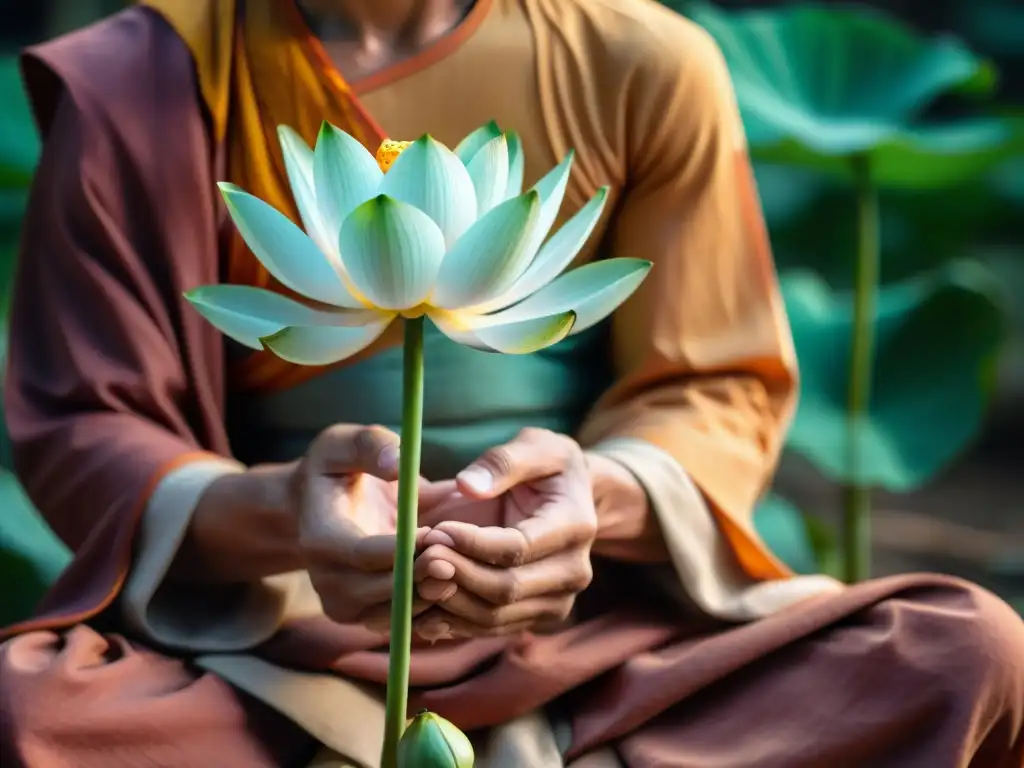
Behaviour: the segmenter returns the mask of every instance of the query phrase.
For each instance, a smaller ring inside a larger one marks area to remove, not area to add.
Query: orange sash
[[[227,179],[277,208],[302,226],[290,189],[276,135],[278,125],[290,125],[312,146],[323,120],[327,120],[359,139],[372,152],[385,137],[378,124],[365,112],[302,17],[293,0],[139,0],[162,14],[188,45],[195,60],[199,84],[217,140],[227,142]],[[318,369],[292,365],[267,352],[255,352],[233,363],[229,371],[232,386],[247,390],[282,390],[294,385],[317,373]],[[274,280],[248,249],[234,229],[226,259],[226,282],[267,288],[286,293],[287,289]]]

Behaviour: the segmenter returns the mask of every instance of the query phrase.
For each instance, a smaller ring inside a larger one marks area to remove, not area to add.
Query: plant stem
[[[397,521],[397,543],[392,604],[384,739],[381,768],[397,768],[398,743],[406,727],[412,630],[413,576],[418,510],[418,487],[420,471],[423,404],[423,317],[404,320],[403,392]]]
[[[861,581],[869,575],[871,556],[871,490],[862,477],[861,456],[863,441],[862,431],[867,420],[870,405],[872,380],[874,371],[875,311],[880,268],[879,217],[877,194],[871,178],[870,162],[868,156],[858,155],[852,159],[856,188],[857,226],[857,250],[854,295],[854,312],[848,385],[847,416],[847,444],[849,479],[843,490],[844,510],[844,578],[849,584]]]

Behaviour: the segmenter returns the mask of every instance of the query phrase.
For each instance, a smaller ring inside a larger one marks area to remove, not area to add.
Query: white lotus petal
[[[541,208],[529,246],[531,255],[536,254],[555,221],[562,203],[569,179],[575,152],[571,149],[562,162],[541,179],[533,188],[540,194],[541,202]]]
[[[507,292],[485,305],[472,308],[479,312],[491,312],[511,305],[534,293],[554,279],[568,267],[592,233],[603,212],[609,188],[603,186],[596,195],[567,222],[546,242],[525,272]]]
[[[488,316],[494,323],[508,323],[539,317],[546,317],[560,312],[573,311],[578,315],[572,330],[573,334],[586,330],[608,316],[632,294],[644,279],[652,266],[651,262],[639,259],[620,258],[600,261],[585,265],[562,275],[520,303],[507,310]]]
[[[483,146],[466,166],[476,191],[477,215],[481,216],[506,199],[505,194],[508,186],[509,164],[509,157],[507,141],[505,135],[500,135]]]
[[[401,310],[415,307],[426,300],[434,286],[445,252],[444,238],[438,226],[424,212],[413,206],[382,194],[356,208],[342,224],[339,243],[348,275],[356,287],[376,307],[388,310]]]
[[[224,334],[245,346],[262,351],[261,338],[276,332],[296,320],[297,312],[293,312],[292,305],[296,303],[279,294],[253,287],[233,286],[204,286],[185,293],[186,298],[202,316]]]
[[[506,199],[520,195],[522,191],[525,167],[525,155],[521,139],[516,131],[507,131],[506,136],[508,145],[509,165],[508,183],[505,195]]]
[[[296,131],[287,126],[283,125],[278,127],[278,135],[290,187],[304,227],[307,233],[327,256],[337,256],[337,247],[336,238],[332,236],[323,224],[318,209],[315,189],[313,167],[313,152]]]
[[[427,135],[414,142],[397,157],[380,186],[380,193],[417,207],[433,219],[444,236],[446,247],[450,248],[477,218],[476,196],[472,181],[464,164],[451,150]]]
[[[285,328],[261,340],[265,347],[284,360],[295,364],[316,366],[332,364],[352,356],[369,346],[385,331],[395,317],[394,313],[381,313],[374,322],[358,327],[296,326]]]
[[[374,157],[357,139],[324,121],[317,139],[313,164],[315,188],[319,212],[325,229],[335,243],[342,222],[357,207],[377,194],[383,175]]]
[[[315,191],[314,170],[314,153],[293,129],[284,125],[278,127],[278,133],[290,186],[306,231],[332,264],[341,274],[342,280],[353,300],[343,306],[359,307],[364,305],[362,298],[353,288],[344,271],[338,251],[336,232],[329,229],[320,215]]]
[[[256,257],[279,282],[300,294],[319,302],[345,307],[359,307],[363,305],[346,287],[340,273],[311,239],[287,217],[271,206],[233,184],[221,182],[219,186],[230,214],[244,240]]]
[[[571,333],[577,318],[575,312],[565,312],[555,315],[530,319],[513,323],[488,326],[479,329],[475,332],[482,342],[499,352],[506,354],[528,354],[553,345],[562,340]]]
[[[502,135],[501,129],[494,120],[475,130],[464,138],[456,147],[454,152],[465,165],[469,164],[480,149],[490,141]]]
[[[329,310],[310,307],[278,293],[257,287],[226,284],[201,286],[186,293],[185,297],[204,317],[222,332],[245,346],[262,349],[259,339],[290,325],[361,326],[374,320],[378,313],[372,310]]]
[[[456,342],[480,350],[499,352],[505,354],[529,354],[557,343],[570,334],[576,319],[575,313],[570,311],[542,317],[534,317],[509,323],[500,324],[491,322],[484,316],[477,316],[466,323],[466,318],[461,318],[464,322],[451,322],[451,315],[444,313],[431,313],[430,317],[442,332]]]
[[[506,291],[522,273],[528,263],[528,243],[539,212],[540,202],[537,192],[530,192],[500,204],[484,215],[444,256],[430,304],[447,309],[455,309],[483,302]]]

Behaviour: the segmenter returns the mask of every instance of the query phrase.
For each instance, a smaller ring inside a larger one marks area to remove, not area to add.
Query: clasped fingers
[[[322,538],[306,544],[307,568],[311,582],[321,601],[325,614],[334,621],[341,623],[360,623],[378,629],[386,627],[393,590],[395,550],[396,539],[394,535],[372,535],[338,539]],[[417,533],[421,544],[428,529],[424,528]]]
[[[529,630],[542,623],[562,621],[570,615],[577,595],[590,585],[592,570],[587,547],[576,547],[537,561],[510,568],[506,568],[478,562],[442,545],[432,545],[422,554],[417,564],[418,587],[421,598],[437,602],[442,610],[432,611],[417,623],[417,631],[425,637],[502,635]],[[433,563],[445,563],[451,566],[451,581],[458,587],[440,600],[438,591],[445,582],[431,577],[430,572],[439,573],[443,569]]]

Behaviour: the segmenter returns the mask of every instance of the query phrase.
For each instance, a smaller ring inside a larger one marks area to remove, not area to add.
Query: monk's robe
[[[294,459],[331,422],[399,424],[400,359],[393,332],[357,359],[324,369],[299,368],[229,344],[182,299],[183,290],[224,280],[279,289],[241,243],[217,198],[215,180],[231,179],[297,219],[274,136],[277,123],[291,124],[310,142],[325,117],[373,147],[383,135],[411,139],[428,131],[450,145],[491,118],[524,137],[527,185],[574,147],[578,154],[560,220],[572,215],[603,183],[611,187],[609,210],[579,260],[631,255],[655,262],[650,279],[605,325],[530,357],[488,355],[456,346],[437,333],[428,334],[423,468],[432,477],[450,476],[483,450],[532,425],[564,432],[626,466],[646,489],[672,562],[641,566],[595,559],[595,580],[570,627],[551,633],[416,646],[412,663],[412,707],[430,707],[473,733],[483,768],[494,766],[860,766],[1017,768],[1024,749],[1024,626],[1004,602],[976,587],[948,577],[910,574],[846,588],[823,576],[791,576],[753,532],[751,509],[770,477],[795,400],[795,363],[726,68],[715,46],[699,28],[646,0],[479,0],[457,29],[415,57],[355,83],[345,83],[287,0],[155,0],[29,52],[23,65],[45,146],[28,216],[14,300],[7,406],[18,474],[41,512],[76,555],[33,619],[10,629],[0,652],[0,761],[5,766],[208,766],[377,765],[388,653],[379,635],[327,621],[304,573],[291,573],[229,588],[186,588],[165,578],[197,500],[213,480],[258,462]]]

